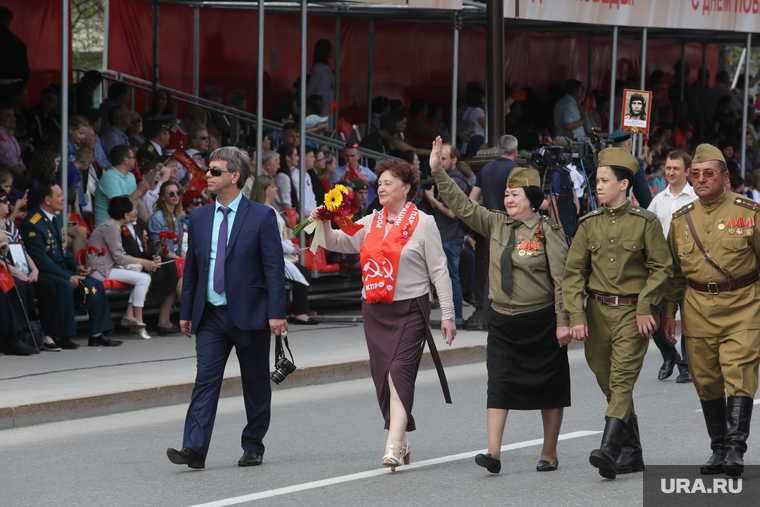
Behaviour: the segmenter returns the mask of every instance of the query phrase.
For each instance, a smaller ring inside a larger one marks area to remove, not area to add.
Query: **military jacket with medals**
[[[442,168],[432,172],[441,195],[450,209],[465,223],[489,241],[489,298],[495,311],[507,315],[517,315],[540,310],[553,304],[557,318],[557,326],[569,326],[569,319],[562,302],[562,280],[567,252],[567,242],[559,226],[548,218],[535,213],[515,229],[515,245],[509,244],[513,220],[507,213],[490,211],[468,198],[454,180]],[[512,250],[513,288],[509,295],[501,289],[501,255],[507,247]],[[540,237],[539,222],[544,233],[546,248]]]
[[[563,283],[565,308],[569,311],[572,326],[588,324],[584,308],[584,292],[588,291],[603,295],[638,298],[636,314],[655,316],[655,320],[659,320],[659,311],[657,307],[665,295],[668,287],[667,281],[673,272],[672,261],[660,222],[654,214],[643,208],[634,206],[628,201],[614,209],[602,207],[580,218],[579,227],[569,251]]]
[[[70,251],[66,247],[66,236],[60,214],[55,214],[52,221],[47,216],[39,207],[30,211],[26,218],[21,225],[20,230],[27,252],[31,257],[41,273],[48,276],[61,278],[67,281],[74,275],[79,264]]]
[[[688,226],[685,215],[689,213],[697,233],[706,251],[718,265],[727,270],[737,279],[758,269],[758,253],[760,249],[760,235],[755,227],[760,207],[755,201],[731,192],[726,191],[721,197],[706,204],[699,198],[674,213],[668,237],[668,242],[674,261],[674,272],[664,304],[664,318],[675,318],[678,303],[681,298],[684,285],[688,279],[703,284],[726,282],[727,278],[706,260],[694,241],[694,232]],[[760,329],[760,285],[756,282],[746,287],[716,294],[687,289],[685,294],[682,318],[683,335],[690,337],[710,337],[725,336],[741,330]]]

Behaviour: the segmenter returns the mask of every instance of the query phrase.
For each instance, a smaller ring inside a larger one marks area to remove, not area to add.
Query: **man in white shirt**
[[[339,181],[346,178],[349,164],[353,167],[357,168],[361,175],[365,177],[370,184],[377,180],[377,175],[370,169],[359,164],[361,156],[359,152],[359,145],[352,143],[348,143],[344,146],[343,155],[345,164],[337,168],[332,175],[329,176],[329,181],[333,186]],[[353,177],[348,178],[353,180]]]
[[[316,198],[312,186],[312,180],[307,171],[314,168],[315,156],[312,151],[307,151],[302,163],[303,169],[307,174],[305,175],[304,204],[304,217],[301,219],[310,215],[311,213],[317,206]],[[297,167],[291,167],[291,179],[296,191],[297,198],[299,199],[299,203],[302,198],[300,192],[300,169]],[[296,211],[300,212],[300,208]]]
[[[648,210],[656,214],[662,226],[665,237],[668,235],[673,213],[698,198],[687,180],[691,166],[691,158],[684,151],[674,151],[667,155],[665,170],[665,175],[669,185],[653,199],[649,206]],[[659,329],[653,333],[653,338],[663,357],[664,362],[658,374],[658,380],[664,380],[670,377],[677,363],[680,372],[676,383],[689,383],[691,380],[683,337],[681,339],[681,357],[677,352],[675,346],[666,342]],[[662,312],[662,304],[659,308]]]

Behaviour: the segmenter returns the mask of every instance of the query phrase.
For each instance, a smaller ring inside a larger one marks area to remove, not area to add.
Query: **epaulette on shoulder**
[[[686,214],[694,209],[694,204],[693,202],[684,206],[678,210],[673,213],[672,218],[673,219],[675,219]]]
[[[638,207],[631,207],[628,213],[645,218],[649,222],[651,222],[657,218],[655,214],[644,208]]]
[[[541,218],[554,230],[559,230],[561,227],[547,215],[541,215]]]
[[[40,213],[38,212],[39,213],[35,213],[29,220],[30,223],[34,225],[36,225],[38,221],[42,218]]]
[[[760,211],[760,204],[751,199],[739,196],[734,199],[734,204],[745,208],[750,209],[756,212]]]
[[[580,218],[579,219],[579,223],[588,218],[601,215],[603,212],[603,208],[601,207],[596,210],[589,213]]]

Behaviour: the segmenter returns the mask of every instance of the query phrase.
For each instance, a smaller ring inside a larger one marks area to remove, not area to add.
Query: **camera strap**
[[[290,354],[291,360],[294,364],[294,360],[292,352],[289,346],[288,337],[287,339],[287,333],[284,335],[275,335],[275,363],[279,358],[284,357],[283,342],[284,341],[285,346]]]

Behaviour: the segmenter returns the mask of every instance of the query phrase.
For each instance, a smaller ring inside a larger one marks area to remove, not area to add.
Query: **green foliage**
[[[75,68],[100,68],[102,64],[102,58],[105,30],[104,24],[105,0],[70,0],[72,31],[73,64]]]

